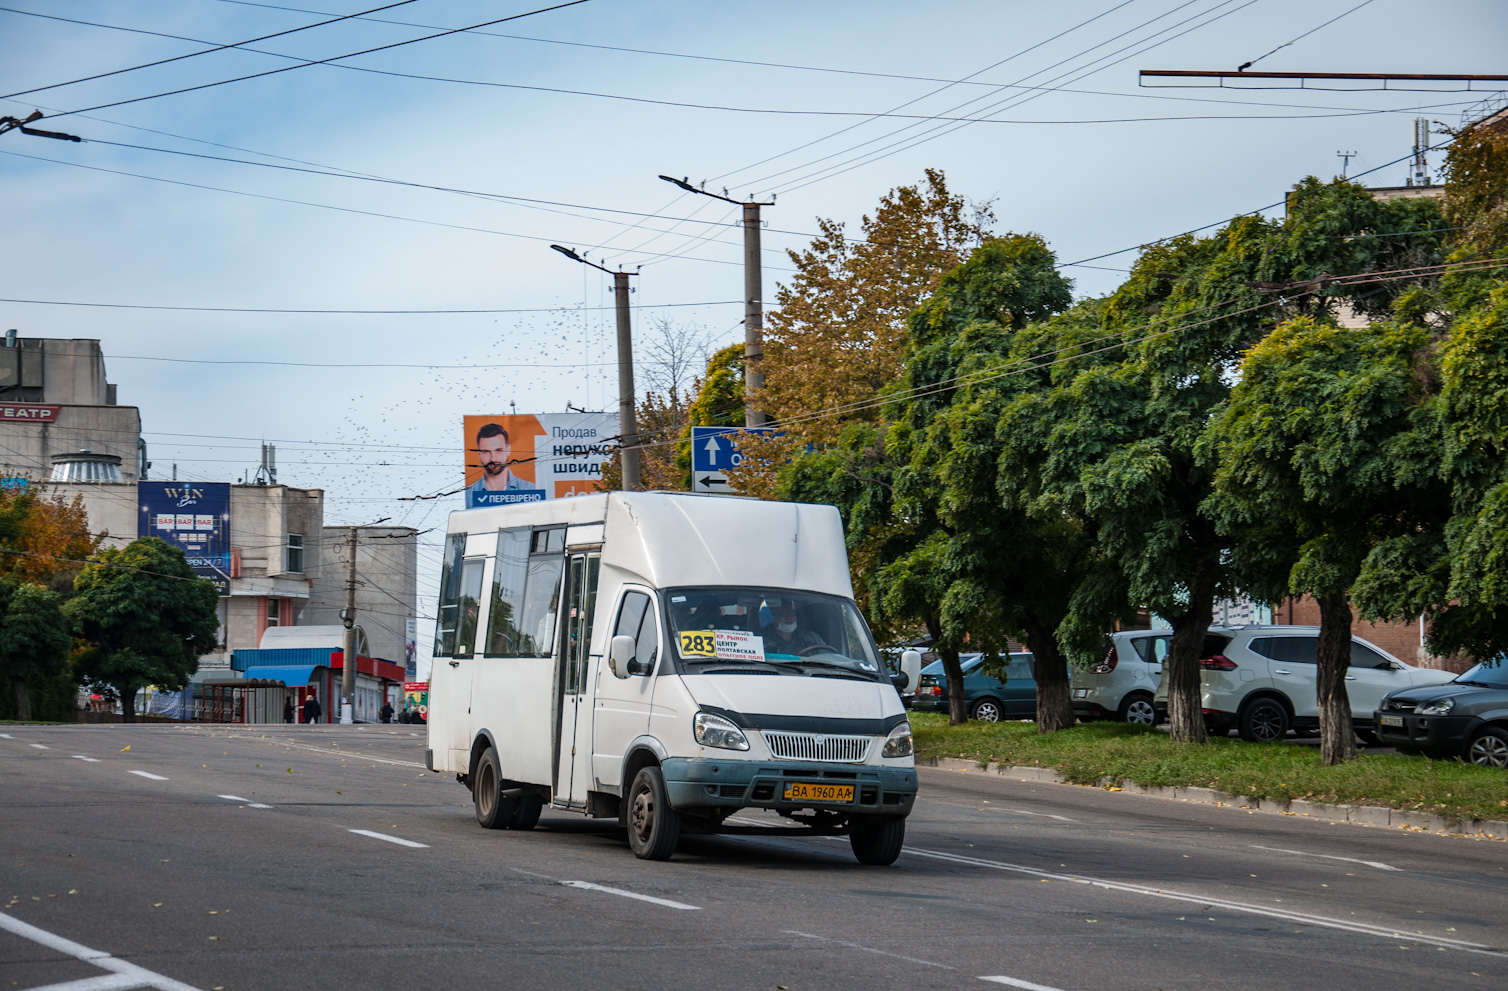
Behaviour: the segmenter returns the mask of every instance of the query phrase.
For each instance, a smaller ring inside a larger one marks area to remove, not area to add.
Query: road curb
[[[1463,819],[1375,806],[1319,803],[1303,799],[1282,800],[1269,798],[1253,798],[1200,787],[1143,786],[1126,779],[1115,780],[1101,779],[1097,786],[1103,790],[1170,800],[1232,807],[1330,821],[1472,837],[1508,840],[1508,821]],[[1054,767],[1012,766],[954,758],[919,758],[916,765],[956,771],[994,774],[1017,780],[1067,784]]]

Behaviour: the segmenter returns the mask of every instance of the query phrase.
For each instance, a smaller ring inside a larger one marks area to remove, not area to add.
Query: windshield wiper
[[[750,671],[758,672],[762,669],[774,668],[791,673],[802,673],[800,666],[794,662],[774,661],[767,660],[761,661],[731,662],[726,659],[718,658],[691,658],[683,659],[682,663],[689,666],[708,664],[720,664],[724,666],[717,671],[707,673],[726,673]]]
[[[869,672],[850,663],[841,663],[813,658],[803,658],[800,663],[804,666],[813,666],[839,670],[866,680],[877,680],[877,672]]]

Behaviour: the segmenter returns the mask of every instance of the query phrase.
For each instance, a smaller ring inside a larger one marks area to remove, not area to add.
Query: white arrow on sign
[[[710,453],[710,462],[714,467],[717,463],[717,458],[721,447],[717,439],[716,435],[710,435],[703,449]]]

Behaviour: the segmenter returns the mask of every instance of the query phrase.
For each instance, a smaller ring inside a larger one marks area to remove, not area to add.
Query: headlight
[[[1421,704],[1415,711],[1417,715],[1443,715],[1449,713],[1453,708],[1456,701],[1452,698],[1446,698]]]
[[[726,718],[708,712],[698,712],[694,718],[694,735],[697,743],[710,747],[744,751],[749,749],[749,742],[745,735],[736,725]]]
[[[903,721],[891,730],[882,748],[882,757],[889,758],[897,758],[911,756],[913,752],[913,744],[912,733],[909,722]]]

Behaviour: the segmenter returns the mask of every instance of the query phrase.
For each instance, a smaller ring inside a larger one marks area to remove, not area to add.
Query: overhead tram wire
[[[1222,0],[1214,6],[1088,63],[1062,73],[1047,81],[1051,84],[1071,75],[1070,84],[1096,74],[1249,7],[1260,0],[1247,0],[1239,6],[1222,12],[1179,33],[1148,44],[1153,39],[1206,16],[1235,0]],[[788,193],[878,161],[987,119],[982,118],[960,122],[942,122],[927,130],[841,162],[795,178],[779,185],[774,191]],[[1044,89],[1025,95],[1013,94],[984,108],[982,113],[995,115],[1046,95],[1054,90]],[[1146,46],[1108,64],[1098,64],[1139,45]],[[898,135],[918,125],[910,125],[892,132],[891,136]],[[1056,64],[1045,71],[1073,60],[1074,56]],[[847,150],[855,150],[875,142],[871,141]]]
[[[210,48],[143,64],[94,74],[65,82],[46,85],[2,95],[0,99],[12,99],[19,96],[60,88],[180,61],[302,32],[409,4],[416,0],[398,0],[391,3],[354,14],[337,16],[325,21],[260,36],[234,43],[216,45]],[[63,21],[72,19],[43,14],[35,15]],[[32,12],[0,7],[0,10],[23,14]],[[85,24],[90,22],[70,21]],[[203,44],[212,44],[207,42],[195,42]]]
[[[69,116],[181,94],[283,73],[315,65],[320,65],[436,39],[474,30],[478,28],[511,21],[581,5],[592,0],[563,0],[557,4],[464,27],[440,31],[432,34],[317,60],[208,83],[185,87],[150,95],[111,102],[52,115],[48,117]]]

